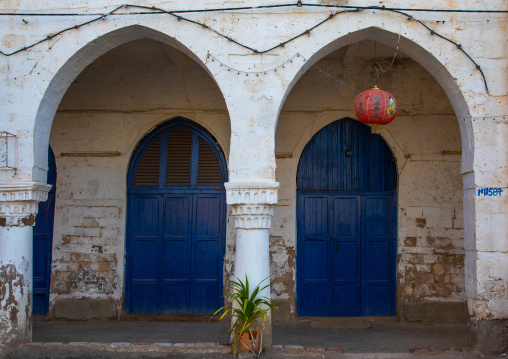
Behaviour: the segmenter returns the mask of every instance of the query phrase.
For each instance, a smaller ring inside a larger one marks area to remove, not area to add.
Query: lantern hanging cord
[[[378,42],[374,41],[374,69],[375,69],[377,73],[375,87],[378,87],[379,75],[379,71],[377,69],[377,43]]]
[[[377,67],[379,67],[379,70],[384,73],[388,72],[394,63],[396,57],[399,49],[401,34],[399,33],[397,45],[394,55],[388,68],[384,69],[382,67],[380,63],[379,63],[376,58],[376,65],[375,67],[378,72]],[[378,78],[379,76],[379,71],[378,73]]]
[[[200,26],[236,44],[257,54],[265,53],[280,47],[284,47],[287,43],[291,42],[305,35],[310,35],[311,31],[338,15],[346,13],[359,12],[362,10],[375,10],[393,12],[407,17],[408,21],[415,20],[429,31],[431,35],[435,35],[453,44],[466,55],[479,71],[483,79],[487,95],[489,92],[485,76],[480,66],[462,47],[462,45],[436,32],[421,20],[417,19],[404,11],[435,12],[466,13],[508,13],[508,10],[473,10],[451,9],[424,9],[402,8],[391,8],[383,6],[355,6],[339,5],[317,4],[309,4],[298,1],[297,3],[285,4],[229,8],[196,9],[180,10],[166,10],[153,6],[132,5],[128,4],[121,5],[106,13],[4,13],[0,13],[1,16],[98,16],[88,21],[63,29],[29,45],[9,53],[4,52],[0,50],[0,54],[7,56],[11,56],[15,54],[29,49],[43,42],[48,41],[55,37],[73,29],[77,29],[88,24],[101,20],[105,20],[109,16],[116,15],[146,15],[167,14],[190,23]],[[265,50],[259,50],[244,44],[202,22],[183,17],[181,13],[194,13],[217,12],[247,10],[265,9],[291,7],[303,7],[301,6],[314,7],[345,9],[331,14],[323,20],[299,34],[287,40]],[[125,12],[117,12],[121,9],[130,7],[149,11]]]

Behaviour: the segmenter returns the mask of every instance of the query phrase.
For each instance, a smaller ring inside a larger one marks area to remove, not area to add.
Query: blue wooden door
[[[223,264],[225,240],[225,195],[223,185],[225,178],[225,161],[219,147],[206,131],[186,120],[178,120],[159,127],[143,141],[132,160],[129,176],[129,191],[126,278],[126,312],[133,314],[212,314],[221,305]]]
[[[390,150],[379,136],[371,134],[369,128],[354,120],[346,119],[331,124],[317,133],[303,151],[300,161],[297,180],[298,188],[297,291],[298,314],[304,316],[380,316],[395,315],[396,227],[396,173]]]
[[[49,192],[47,201],[39,204],[38,213],[36,217],[36,222],[33,228],[33,304],[32,313],[35,315],[48,315],[52,253],[52,247],[56,186],[56,164],[53,152],[50,147],[48,150],[48,167],[47,183],[53,185]]]

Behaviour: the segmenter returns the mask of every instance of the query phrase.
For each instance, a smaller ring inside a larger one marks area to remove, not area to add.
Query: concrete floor
[[[347,321],[334,323],[328,320],[322,325],[315,321],[299,320],[301,321],[280,322],[273,326],[273,345],[332,348],[342,348],[345,353],[406,353],[412,348],[436,348],[440,349],[459,348],[467,348],[467,325],[460,323],[404,323],[389,321],[378,321],[368,322],[364,321],[365,325]],[[33,326],[33,342],[53,342],[135,343],[223,343],[228,341],[227,322],[158,322],[136,321],[91,321],[79,322],[57,321],[34,321]]]
[[[231,347],[226,343],[228,323],[206,322],[119,321],[93,321],[77,322],[55,321],[35,321],[33,327],[33,342],[12,347],[0,346],[0,359],[168,359],[172,358],[187,359],[207,358],[212,359],[232,359]],[[266,348],[261,357],[267,359],[306,359],[310,358],[333,359],[508,359],[508,355],[492,356],[484,356],[468,350],[466,346],[467,328],[466,324],[420,323],[402,323],[391,320],[367,320],[363,318],[359,321],[320,319],[313,318],[308,320],[304,318],[297,321],[281,322],[273,327],[273,345]],[[237,359],[255,358],[252,353],[242,353]]]

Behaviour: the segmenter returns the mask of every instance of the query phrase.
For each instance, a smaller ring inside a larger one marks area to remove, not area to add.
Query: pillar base
[[[268,317],[265,323],[261,323],[257,324],[256,322],[255,328],[261,331],[262,333],[262,343],[263,347],[267,347],[272,345],[272,317],[271,313],[268,313]]]
[[[245,277],[248,277],[251,292],[258,285],[262,287],[270,283],[269,230],[271,226],[271,221],[274,206],[277,202],[277,195],[279,184],[275,182],[263,182],[259,183],[247,182],[225,183],[227,198],[227,203],[231,205],[237,231],[235,262],[235,276],[237,280],[245,281]],[[268,313],[268,317],[265,323],[258,322],[252,327],[262,332],[263,346],[270,346],[272,342],[272,332],[271,313]],[[259,296],[271,298],[270,286],[260,291]]]
[[[0,345],[15,345],[31,341],[32,301],[32,292],[33,232],[32,227],[35,223],[36,216],[38,209],[38,203],[46,201],[51,185],[35,182],[9,183],[0,183]]]
[[[484,320],[472,317],[468,325],[468,343],[469,347],[474,349],[484,355],[498,355],[508,351],[508,319],[496,320]]]
[[[31,341],[32,289],[32,227],[0,227],[0,337],[0,344],[7,345],[17,345]]]

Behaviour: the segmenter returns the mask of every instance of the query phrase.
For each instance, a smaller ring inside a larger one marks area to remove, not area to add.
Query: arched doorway
[[[54,154],[50,146],[48,150],[48,168],[47,181],[52,187],[48,194],[48,198],[46,202],[39,203],[38,213],[36,217],[35,225],[33,228],[33,306],[32,311],[34,315],[47,315],[49,307],[49,298],[52,256],[53,232],[55,204],[56,182],[57,173],[56,172],[56,164]]]
[[[223,289],[223,257],[225,246],[225,221],[226,217],[224,184],[227,176],[224,155],[212,136],[201,127],[185,119],[177,119],[158,127],[143,140],[133,156],[128,174],[128,203],[126,261],[126,284],[125,311],[131,314],[212,314],[219,308]]]
[[[303,151],[298,165],[297,180],[298,235],[297,242],[297,298],[298,314],[303,316],[395,316],[396,242],[396,169],[390,150],[380,136],[371,133],[369,127],[351,119],[342,119],[327,126],[314,135]]]

